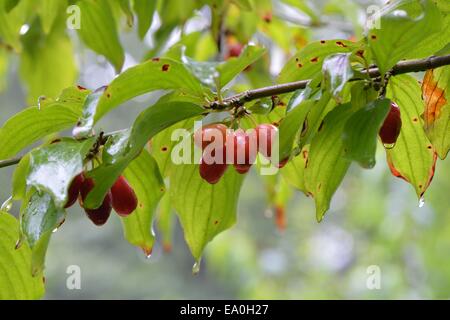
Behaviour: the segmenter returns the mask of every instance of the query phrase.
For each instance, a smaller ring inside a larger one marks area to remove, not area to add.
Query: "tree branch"
[[[297,81],[255,89],[246,91],[224,99],[223,103],[219,103],[216,101],[211,103],[210,107],[213,109],[222,110],[226,110],[253,100],[287,93],[306,88],[306,87],[310,80],[301,80]],[[390,72],[392,76],[407,73],[425,71],[429,69],[433,69],[450,64],[450,55],[446,55],[444,56],[434,56],[424,59],[403,61],[394,66]],[[375,78],[380,76],[379,70],[376,66],[365,71],[370,77]]]
[[[246,91],[227,98],[221,103],[216,101],[211,103],[209,107],[216,110],[227,110],[235,106],[238,106],[250,101],[266,97],[270,97],[295,91],[299,89],[304,89],[311,80],[301,80],[299,81],[291,82],[272,86],[264,87]],[[443,56],[432,56],[425,59],[402,61],[395,65],[389,73],[393,76],[408,73],[425,71],[430,69],[434,69],[443,66],[450,65],[450,55]],[[21,157],[17,157],[9,159],[0,160],[0,168],[2,168],[14,165],[20,162]],[[375,78],[380,76],[379,70],[376,66],[365,71],[370,77]],[[118,132],[113,132],[103,135],[106,137],[110,136]],[[360,79],[352,79],[353,81]]]

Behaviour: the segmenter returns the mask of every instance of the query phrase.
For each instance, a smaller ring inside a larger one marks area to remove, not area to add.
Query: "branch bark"
[[[293,82],[249,90],[224,99],[222,103],[216,102],[217,101],[211,103],[210,108],[217,110],[226,110],[250,101],[266,97],[270,97],[295,91],[299,89],[304,89],[311,80],[301,80]],[[424,71],[448,65],[450,65],[450,55],[445,55],[443,56],[432,56],[425,59],[411,60],[400,62],[393,67],[390,73],[393,76],[401,74]],[[0,161],[0,168],[2,168],[14,165],[20,162],[21,157],[17,157]],[[377,67],[374,67],[366,70],[370,77],[375,78],[380,76],[380,73]],[[109,136],[114,133],[109,133],[104,136]]]
[[[225,110],[237,105],[241,105],[247,102],[258,99],[292,92],[306,87],[310,80],[302,80],[298,81],[255,89],[246,91],[224,99],[223,103],[212,102],[210,106],[212,109]],[[408,73],[424,71],[429,69],[433,69],[450,64],[450,55],[446,55],[444,56],[432,56],[425,59],[403,61],[394,66],[390,72],[392,76]],[[375,67],[366,70],[370,77],[375,78],[380,76],[379,68]]]

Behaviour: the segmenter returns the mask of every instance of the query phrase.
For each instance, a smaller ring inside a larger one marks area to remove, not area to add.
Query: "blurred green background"
[[[119,219],[115,214],[103,228],[95,227],[76,206],[69,210],[68,219],[53,237],[48,251],[46,267],[46,299],[304,299],[323,298],[327,299],[434,298],[447,299],[450,294],[450,160],[438,161],[435,177],[425,196],[425,205],[421,208],[412,187],[401,180],[391,176],[380,144],[376,168],[367,171],[354,164],[334,197],[330,210],[322,223],[316,223],[313,200],[296,191],[286,208],[287,226],[283,233],[275,227],[273,213],[267,206],[264,185],[254,170],[248,176],[242,189],[239,205],[237,226],[219,236],[208,246],[198,275],[192,275],[193,260],[185,243],[180,225],[176,222],[171,253],[164,252],[159,240],[150,259],[146,259],[142,252],[124,241]],[[341,11],[331,10],[326,17],[331,24],[313,28],[299,26],[306,39],[348,38],[363,31],[359,26],[364,17],[364,8],[378,1],[342,1],[339,6]],[[79,69],[79,84],[92,88],[108,83],[114,76],[114,70],[107,62],[79,44],[76,35],[70,34],[76,45],[76,58]],[[18,75],[18,58],[13,58],[8,71],[5,90],[0,94],[0,124],[26,106],[26,94]],[[129,127],[138,113],[154,101],[157,94],[137,98],[112,112],[98,126],[107,131]],[[126,50],[126,66],[135,65],[152,47],[152,35],[159,27],[157,18],[143,44],[131,30],[121,32],[121,40]],[[67,290],[67,267],[76,264],[81,268],[81,290]],[[0,201],[9,197],[12,168],[0,169]],[[274,76],[287,59],[277,46],[271,44],[271,71]],[[367,288],[368,268],[374,265],[380,267],[381,287],[378,291]],[[197,13],[191,27],[203,24],[205,13],[203,9]],[[336,1],[313,1],[319,7]],[[173,34],[171,41],[175,43],[180,32]],[[292,29],[301,19],[293,20]],[[17,214],[17,205],[12,211]]]

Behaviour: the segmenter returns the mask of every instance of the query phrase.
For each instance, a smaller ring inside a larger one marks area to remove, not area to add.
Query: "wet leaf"
[[[30,152],[30,167],[27,179],[27,185],[34,188],[40,192],[44,191],[51,195],[57,208],[63,208],[67,202],[68,196],[68,191],[70,184],[74,177],[82,172],[85,158],[94,142],[93,138],[81,142],[69,139],[64,139],[60,142],[41,147]]]
[[[363,108],[358,110],[350,117],[345,125],[342,137],[344,142],[344,146],[346,150],[345,154],[349,159],[357,162],[364,168],[371,168],[375,166],[375,157],[378,138],[378,133],[390,109],[390,99],[383,99],[371,102]]]
[[[351,163],[345,156],[345,148],[341,137],[345,126],[346,122],[352,114],[351,110],[351,106],[348,102],[347,104],[340,105],[328,113],[324,119],[320,129],[313,138],[311,142],[307,166],[305,170],[305,185],[310,195],[314,197],[316,208],[316,219],[320,222],[326,212],[329,208],[331,200],[336,190],[342,181]]]
[[[433,147],[426,136],[423,127],[423,122],[420,116],[424,110],[424,104],[421,97],[419,84],[413,77],[406,75],[393,77],[390,82],[387,95],[399,106],[401,113],[402,126],[401,131],[394,148],[386,150],[388,163],[393,175],[397,177],[402,178],[411,184],[414,188],[419,198],[423,195],[431,182],[434,175],[435,167],[437,156]]]
[[[22,205],[20,216],[21,231],[25,239],[32,250],[32,274],[35,275],[43,271],[44,268],[45,256],[49,241],[53,230],[58,227],[65,220],[65,213],[63,209],[59,209],[56,207],[50,194],[43,192],[39,193],[34,190],[29,190],[26,201]]]
[[[424,126],[428,138],[429,138],[441,159],[444,159],[447,155],[450,148],[450,71],[450,67],[442,67],[437,69],[427,71],[424,77],[422,88],[422,95],[425,101],[425,109],[423,114]]]
[[[131,162],[124,172],[125,177],[134,190],[138,199],[138,206],[135,211],[128,216],[121,218],[124,230],[125,239],[130,243],[139,247],[148,255],[152,252],[154,237],[152,227],[152,223],[155,210],[158,203],[165,191],[165,186],[157,165],[155,161],[146,150],[143,150],[139,156]]]
[[[0,212],[0,250],[2,254],[0,256],[0,268],[2,271],[0,274],[0,300],[18,300],[39,299],[43,296],[45,291],[42,274],[32,277],[31,272],[31,251],[28,244],[24,243],[20,248],[15,249],[16,242],[19,238],[19,224],[16,218],[5,212]]]
[[[336,54],[326,57],[323,63],[322,71],[323,73],[323,86],[336,100],[337,98],[341,99],[339,96],[345,85],[353,76],[353,71],[351,66],[350,59],[351,53],[347,53],[343,54]]]
[[[207,183],[200,177],[198,165],[193,165],[187,164],[174,167],[170,179],[171,183],[170,188],[170,194],[172,203],[178,214],[181,224],[183,228],[186,241],[193,255],[196,260],[200,259],[206,244],[212,240],[216,235],[234,225],[236,221],[237,202],[244,175],[239,175],[230,167],[225,174],[217,184],[213,185]]]

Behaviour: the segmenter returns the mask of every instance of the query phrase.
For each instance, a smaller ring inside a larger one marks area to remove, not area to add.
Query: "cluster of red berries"
[[[274,138],[278,132],[278,128],[271,124],[261,124],[249,132],[239,129],[234,131],[227,128],[224,124],[217,123],[209,125],[203,127],[194,134],[194,140],[196,145],[203,150],[203,155],[200,161],[199,171],[202,178],[211,184],[217,183],[224,174],[229,164],[233,164],[236,171],[240,174],[244,174],[248,172],[255,161],[258,152],[270,160],[272,156],[272,146]],[[214,143],[214,148],[208,152],[207,147],[212,143],[218,139],[221,141]],[[286,164],[287,158],[278,165],[280,168]],[[232,153],[227,152],[227,147]]]
[[[121,216],[125,217],[131,214],[136,209],[138,200],[133,188],[129,185],[128,181],[122,176],[119,177],[106,195],[100,207],[96,209],[89,209],[84,207],[84,202],[89,193],[93,189],[95,184],[93,178],[86,177],[84,173],[81,173],[72,180],[68,193],[68,199],[65,208],[71,207],[76,201],[78,198],[80,206],[84,208],[84,210],[89,218],[95,225],[100,226],[106,223],[110,215],[112,208]]]
[[[402,124],[400,110],[397,104],[391,101],[390,110],[379,132],[379,135],[383,144],[387,145],[391,145],[395,144],[400,133]]]

